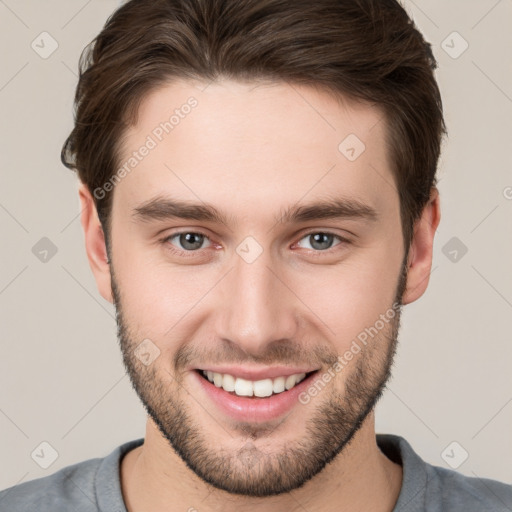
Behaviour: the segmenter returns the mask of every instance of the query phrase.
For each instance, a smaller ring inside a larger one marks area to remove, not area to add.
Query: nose
[[[247,353],[256,357],[265,354],[270,344],[281,341],[294,339],[299,328],[299,316],[297,308],[300,303],[287,282],[282,263],[274,263],[268,251],[264,251],[255,261],[249,263],[237,254],[233,256],[234,267],[222,281],[220,291],[220,306],[216,311],[217,338],[229,341]]]

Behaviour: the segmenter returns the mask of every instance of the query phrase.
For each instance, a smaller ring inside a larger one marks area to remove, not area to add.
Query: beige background
[[[0,36],[3,49],[0,68],[1,150],[0,222],[2,238],[0,281],[1,346],[0,369],[0,489],[49,474],[78,461],[107,455],[119,444],[144,435],[145,413],[124,371],[116,339],[113,307],[99,296],[86,259],[80,223],[76,176],[60,164],[60,148],[72,125],[72,108],[78,58],[83,47],[95,36],[120,1],[108,0],[0,0]],[[436,238],[431,284],[421,300],[405,308],[393,380],[377,408],[377,431],[403,435],[427,462],[449,468],[446,460],[455,461],[460,473],[512,482],[512,337],[510,331],[512,312],[512,171],[510,151],[512,131],[512,77],[510,64],[512,4],[511,0],[408,1],[404,4],[432,45],[439,64],[438,74],[450,136],[445,145],[439,174],[443,216]],[[59,43],[55,52],[44,60],[30,45],[45,30]],[[58,452],[58,458],[45,470],[30,457],[46,441]],[[43,236],[51,240],[58,252],[42,263],[31,250]],[[455,237],[467,247],[467,253],[452,262]],[[470,46],[457,58],[465,42],[452,32],[456,31]],[[447,450],[451,458],[441,456],[454,440],[459,444]],[[461,465],[462,449],[470,455]]]

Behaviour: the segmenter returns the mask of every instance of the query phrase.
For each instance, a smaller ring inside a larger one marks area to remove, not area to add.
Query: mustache
[[[214,350],[188,345],[180,347],[175,354],[174,361],[175,372],[191,367],[202,367],[205,363],[218,365],[223,364],[241,364],[248,363],[259,364],[268,366],[285,365],[307,366],[311,365],[318,366],[331,366],[337,361],[338,353],[331,348],[321,345],[307,348],[294,342],[277,341],[270,344],[264,354],[256,354],[247,352],[231,342],[225,342]]]

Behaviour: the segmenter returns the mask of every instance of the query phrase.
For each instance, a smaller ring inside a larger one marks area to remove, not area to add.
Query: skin
[[[392,511],[402,484],[402,467],[385,457],[376,444],[374,407],[390,375],[399,327],[399,312],[308,404],[297,404],[287,416],[268,423],[239,423],[224,415],[200,389],[190,367],[201,368],[213,362],[249,366],[311,364],[324,373],[336,357],[345,354],[358,334],[371,326],[399,300],[404,305],[419,299],[429,283],[434,235],[440,220],[439,194],[435,188],[414,229],[414,238],[406,257],[403,243],[398,198],[385,144],[386,125],[377,107],[345,100],[340,102],[319,89],[282,83],[253,84],[222,80],[208,85],[193,81],[174,82],[150,93],[141,104],[136,124],[127,130],[122,156],[127,159],[171,112],[193,95],[199,103],[114,189],[109,265],[103,232],[89,190],[81,184],[82,220],[88,258],[102,297],[116,305],[122,356],[133,384],[148,412],[145,443],[122,458],[121,487],[128,512],[184,510],[214,511],[280,511],[285,510]],[[328,198],[353,198],[372,206],[379,214],[375,221],[351,218],[312,220],[295,225],[273,220],[288,206]],[[229,216],[229,224],[178,219],[143,222],[133,217],[134,209],[157,195],[212,204]],[[367,148],[355,161],[349,161],[337,148],[346,135],[355,133]],[[264,251],[249,265],[235,250],[247,236],[253,236]],[[133,352],[144,339],[150,339],[161,353],[149,366],[142,365]],[[207,235],[199,249],[187,252],[180,237],[163,239],[181,231]],[[334,233],[327,250],[319,250],[309,235],[320,232]],[[189,256],[172,254],[169,245]],[[349,244],[335,237],[347,237]]]

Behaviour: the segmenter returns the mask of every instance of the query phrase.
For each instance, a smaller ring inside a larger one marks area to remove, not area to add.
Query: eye
[[[169,243],[179,251],[177,252],[197,252],[197,250],[202,248],[204,241],[210,239],[205,235],[198,232],[191,232],[186,231],[173,234],[165,238],[163,242]],[[173,238],[177,240],[178,245],[177,247],[172,243]]]
[[[332,240],[337,238],[340,242],[335,245],[339,245],[343,242],[348,243],[350,242],[346,239],[333,233],[326,232],[320,231],[322,232],[311,232],[305,235],[301,240],[306,240],[310,243],[310,247],[305,247],[312,249],[316,251],[325,251],[333,247]],[[298,245],[301,246],[299,241]]]
[[[208,236],[200,232],[186,231],[182,231],[170,235],[162,239],[162,243],[172,252],[181,256],[194,256],[203,249],[212,245]],[[313,250],[315,253],[327,252],[333,247],[344,244],[350,244],[349,240],[336,234],[322,231],[315,231],[307,234],[301,238],[297,244],[300,247]],[[304,239],[309,246],[304,247],[303,242]],[[334,245],[333,243],[336,238],[340,241]],[[209,242],[208,246],[203,245],[205,241]]]

